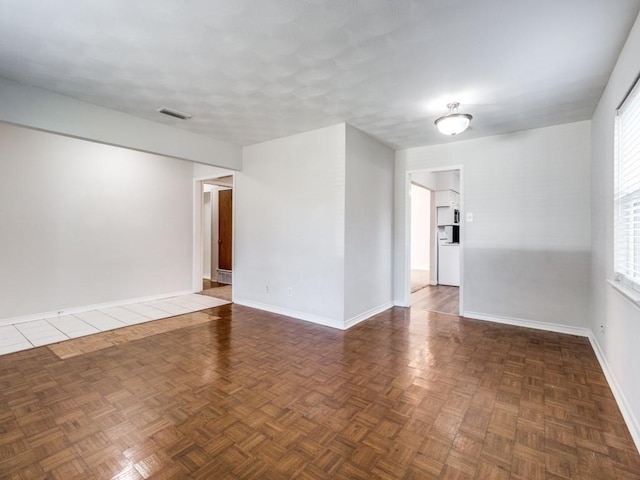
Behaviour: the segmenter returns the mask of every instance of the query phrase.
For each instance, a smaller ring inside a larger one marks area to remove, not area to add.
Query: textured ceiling
[[[472,129],[457,138],[463,139],[581,120],[590,118],[626,36],[640,9],[640,0],[135,0],[0,0],[0,76],[26,84],[37,86],[143,118],[172,125],[242,146],[346,121],[398,149],[449,141],[436,131],[433,120],[446,112],[446,103],[459,100],[461,112],[474,114]],[[162,105],[193,114],[193,118],[183,122],[155,112]]]

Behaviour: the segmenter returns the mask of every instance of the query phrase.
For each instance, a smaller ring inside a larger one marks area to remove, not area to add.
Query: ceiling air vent
[[[174,117],[179,119],[184,120],[188,119],[192,117],[192,115],[176,110],[170,108],[164,107],[161,108],[157,110],[160,113]]]

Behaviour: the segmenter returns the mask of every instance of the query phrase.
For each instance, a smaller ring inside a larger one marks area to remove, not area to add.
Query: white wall
[[[411,268],[421,270],[429,270],[430,266],[431,220],[431,191],[413,184],[411,186]]]
[[[411,181],[423,187],[432,191],[438,190],[438,183],[437,178],[435,174],[431,172],[426,171],[424,172],[416,172],[411,175]]]
[[[329,127],[246,147],[243,153],[243,171],[235,174],[234,205],[235,230],[234,301],[341,328],[343,324],[344,307],[345,167],[345,124]]]
[[[236,170],[242,168],[241,147],[181,129],[146,120],[95,105],[39,88],[23,85],[0,77],[0,121],[111,145],[121,146],[132,149]]]
[[[206,165],[195,163],[193,163],[193,178],[196,180],[209,180],[215,178],[231,175],[233,172],[233,170],[222,168]]]
[[[449,190],[460,191],[460,172],[457,170],[452,170],[448,171],[439,171],[435,172],[425,171],[412,173],[411,180],[415,183],[432,191]]]
[[[521,320],[583,331],[587,327],[590,309],[589,295],[590,247],[590,121],[396,152],[395,300],[399,305],[406,302],[405,218],[406,172],[411,170],[462,165],[464,169],[462,212],[474,214],[474,221],[463,225],[463,282],[465,314],[508,321]]]
[[[192,240],[192,165],[187,162],[84,141],[0,123],[0,246],[0,319],[5,319],[121,300],[187,291],[191,286]]]
[[[244,148],[243,171],[236,174],[235,193],[235,228],[234,302],[240,303],[338,328],[345,328],[392,304],[393,174],[393,150],[349,125],[340,124]]]
[[[393,205],[394,151],[380,142],[351,126],[346,125],[345,245],[345,323],[348,327],[365,313],[388,308],[392,305],[392,273]]]
[[[636,443],[640,447],[640,350],[637,342],[640,337],[640,310],[615,290],[606,281],[613,279],[613,177],[614,123],[615,111],[640,71],[640,20],[637,20],[621,53],[592,119],[592,260],[592,287],[593,311],[591,327],[595,335],[596,347],[602,357],[609,380]],[[605,334],[600,333],[600,325],[605,325]]]
[[[436,190],[452,190],[456,192],[460,192],[460,170],[451,170],[449,171],[442,171],[431,173],[435,179],[436,183]]]

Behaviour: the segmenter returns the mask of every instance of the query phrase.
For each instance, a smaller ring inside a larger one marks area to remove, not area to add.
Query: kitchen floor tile
[[[29,349],[35,346],[25,340],[24,342],[11,345],[0,345],[0,355],[2,355],[15,352]]]
[[[9,325],[0,327],[0,347],[4,347],[18,344],[26,342],[28,343],[28,341],[17,328],[13,325]]]
[[[32,344],[36,347],[56,343],[63,341],[70,340],[70,337],[59,332],[57,335],[53,335],[48,337],[41,337],[34,340],[30,340]]]
[[[35,342],[48,337],[57,337],[64,334],[57,329],[45,320],[36,321],[17,324],[16,327],[27,339],[29,341],[35,345]]]
[[[147,321],[150,319],[140,314],[122,307],[113,307],[111,308],[98,310],[98,311],[108,315],[128,325]]]
[[[66,335],[72,338],[78,337],[100,332],[101,331],[79,318],[73,315],[62,316],[48,319],[48,323],[52,324],[56,328]]]
[[[101,331],[111,330],[117,328],[121,328],[127,325],[126,324],[106,314],[96,310],[92,311],[73,314],[77,317]]]
[[[126,309],[139,314],[146,317],[151,320],[153,320],[165,318],[169,315],[168,312],[163,311],[145,304],[131,304],[121,307]]]
[[[77,313],[40,319],[28,322],[18,323],[12,325],[0,326],[0,355],[26,349],[55,343],[134,325],[142,324],[156,320],[172,318],[178,315],[187,314],[223,305],[230,302],[205,295],[193,294],[189,294],[169,298]]]

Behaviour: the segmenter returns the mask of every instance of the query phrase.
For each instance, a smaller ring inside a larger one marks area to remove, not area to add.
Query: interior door
[[[232,189],[218,191],[219,200],[218,203],[219,208],[218,217],[219,236],[218,241],[218,268],[224,270],[232,271]]]

